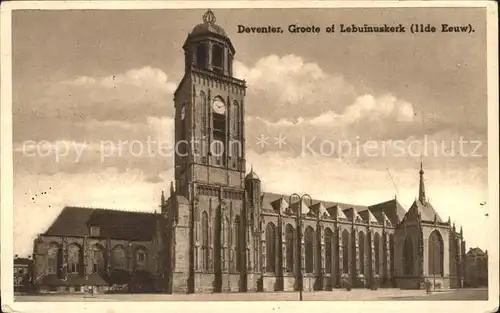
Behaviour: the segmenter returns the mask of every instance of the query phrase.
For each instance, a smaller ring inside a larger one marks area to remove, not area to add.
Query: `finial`
[[[449,215],[448,220],[448,225],[451,225],[451,219]]]
[[[161,204],[162,206],[165,202],[165,199],[164,192],[162,189],[161,194]]]
[[[423,167],[423,163],[421,160],[420,164],[420,168],[419,175],[420,173],[419,186],[419,194],[418,198],[420,202],[424,205],[426,205],[426,198],[424,181],[423,173],[424,175]]]
[[[461,225],[460,227],[460,232],[461,236],[463,234],[463,230]]]
[[[173,181],[171,181],[170,188],[170,194],[173,195],[175,193]]]
[[[216,21],[216,19],[214,14],[209,8],[203,16],[203,22],[206,23],[214,24]]]

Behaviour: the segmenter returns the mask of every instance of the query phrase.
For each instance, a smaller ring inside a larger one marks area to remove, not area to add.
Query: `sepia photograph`
[[[14,1],[2,3],[1,202],[2,311],[9,312],[100,309],[106,312],[184,310],[229,310],[232,301],[241,311],[261,307],[291,311],[302,300],[315,305],[300,309],[344,308],[357,303],[358,310],[390,311],[409,310],[451,310],[493,312],[498,308],[499,289],[498,192],[498,89],[497,4],[492,2],[368,2],[198,2],[123,1],[123,7],[115,2]],[[112,310],[112,302],[130,302]]]

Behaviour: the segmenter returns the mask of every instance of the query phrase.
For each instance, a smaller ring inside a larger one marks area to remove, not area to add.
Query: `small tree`
[[[364,287],[362,288],[366,287],[366,280],[364,275],[362,274],[358,274],[357,279],[359,287]]]
[[[346,288],[347,291],[350,291],[352,288],[351,281],[349,275],[346,273],[345,273],[341,275],[342,287]]]
[[[377,274],[376,273],[373,277],[372,283],[371,290],[377,290],[379,288],[380,282],[380,276]]]
[[[424,284],[425,288],[427,294],[430,294],[431,292],[431,288],[432,284],[429,280],[425,280]]]

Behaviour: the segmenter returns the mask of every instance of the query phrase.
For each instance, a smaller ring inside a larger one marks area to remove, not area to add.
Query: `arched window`
[[[306,228],[305,235],[305,252],[304,250],[305,256],[305,272],[308,273],[314,273],[314,256],[315,258],[314,243],[315,243],[314,236],[315,232],[313,228],[309,226],[309,227]]]
[[[106,269],[105,261],[104,248],[100,245],[97,244],[93,245],[91,249],[92,257],[92,271],[93,273],[97,273],[104,272]]]
[[[226,105],[224,101],[221,97],[218,96],[214,98],[212,105],[213,107],[213,140],[210,147],[210,151],[215,157],[215,161],[217,165],[225,165],[225,158],[227,151],[226,142],[227,144],[226,135]]]
[[[266,272],[271,273],[276,273],[276,228],[274,224],[270,222],[270,223],[267,224],[266,229]]]
[[[393,278],[394,276],[394,270],[395,266],[394,261],[394,236],[395,235],[391,234],[389,236],[389,240],[390,258],[390,272],[392,276]]]
[[[206,67],[206,61],[207,57],[206,52],[206,48],[205,44],[201,43],[197,46],[196,55],[197,53],[197,61],[196,63],[198,68],[203,69],[207,68]]]
[[[365,247],[366,243],[365,236],[363,232],[360,232],[359,235],[359,268],[360,274],[365,275]]]
[[[228,254],[229,250],[228,251],[229,241],[229,219],[225,216],[222,220],[223,225],[222,226],[222,234],[221,238],[222,248],[222,267],[224,270],[227,269],[227,265],[229,260]]]
[[[331,274],[333,270],[333,261],[332,263],[333,258],[332,253],[333,235],[332,231],[328,228],[326,228],[325,231],[325,269],[326,273]]]
[[[127,269],[127,264],[126,253],[124,247],[120,245],[116,245],[112,250],[112,262],[114,269],[124,270]]]
[[[55,274],[59,273],[60,267],[61,267],[62,255],[61,247],[57,243],[53,243],[49,245],[48,254],[48,274]]]
[[[212,64],[214,71],[221,73],[223,69],[224,61],[224,52],[223,47],[217,44],[212,45]]]
[[[244,267],[244,259],[243,255],[244,241],[242,237],[242,231],[240,219],[239,215],[238,214],[235,218],[234,237],[236,241],[235,240],[236,260],[236,268],[238,272],[239,272],[243,271]]]
[[[293,227],[289,224],[287,224],[285,228],[286,260],[286,272],[291,273],[295,272],[294,271],[294,267],[295,246],[295,231]]]
[[[240,142],[240,134],[239,136],[240,131],[239,126],[240,128],[240,117],[239,106],[237,101],[233,101],[231,108],[231,121],[230,119],[231,127],[231,139],[228,145],[228,150],[229,148],[228,155],[232,158],[231,167],[236,169],[238,165],[237,158],[242,157],[243,149],[242,142]]]
[[[377,233],[375,233],[374,236],[374,243],[375,261],[375,274],[380,274],[380,247],[381,249],[380,240],[380,235]]]
[[[444,276],[444,262],[443,258],[444,246],[442,237],[438,230],[434,230],[429,237],[429,274],[433,275]]]
[[[196,114],[199,119],[198,124],[200,125],[201,133],[201,143],[199,147],[201,151],[197,151],[198,148],[197,145],[194,145],[195,152],[196,150],[199,156],[200,155],[203,157],[201,159],[203,163],[207,162],[207,156],[209,152],[208,140],[207,139],[209,123],[207,101],[205,93],[202,90],[199,95],[199,108],[200,114]]]
[[[239,130],[239,106],[237,101],[233,101],[231,111],[232,109],[232,131],[235,136],[236,137],[237,137]]]
[[[206,271],[209,270],[209,225],[208,216],[207,212],[203,212],[202,215],[202,232],[202,269]]]
[[[408,235],[405,239],[403,253],[404,273],[406,275],[413,275],[414,273],[413,265],[414,263],[414,254],[413,245],[412,241],[411,236]]]
[[[350,251],[349,242],[349,232],[345,229],[342,233],[342,256],[343,260],[342,265],[343,273],[349,273],[349,249]]]
[[[135,254],[135,259],[136,269],[141,270],[145,270],[147,267],[147,252],[145,248],[144,247],[140,247],[136,249]]]
[[[77,274],[81,273],[82,257],[82,252],[80,247],[76,244],[71,244],[68,249],[68,272],[70,273]]]

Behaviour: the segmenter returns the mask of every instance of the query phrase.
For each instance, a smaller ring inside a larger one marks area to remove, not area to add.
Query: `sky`
[[[488,234],[477,230],[485,228],[487,207],[479,205],[488,198],[487,171],[486,19],[484,9],[406,9],[265,9],[214,10],[218,24],[225,29],[236,50],[234,68],[235,76],[247,81],[245,125],[248,169],[251,165],[261,178],[264,191],[281,193],[306,192],[316,199],[370,205],[396,198],[407,210],[417,196],[420,160],[424,163],[426,194],[441,217],[462,226],[468,247],[487,246]],[[173,93],[183,75],[184,65],[182,46],[187,35],[201,20],[204,10],[21,11],[13,12],[13,125],[14,171],[14,253],[28,256],[36,234],[44,232],[66,205],[152,212],[158,208],[162,189],[168,191],[173,175],[173,158],[156,150],[138,153],[149,142],[171,142],[173,138]],[[466,34],[326,34],[238,34],[238,25],[261,26],[315,25],[324,29],[332,24],[415,23],[441,25],[444,13],[447,23],[470,23],[476,31]],[[350,150],[340,142],[350,142]]]

